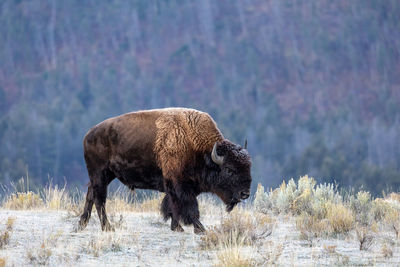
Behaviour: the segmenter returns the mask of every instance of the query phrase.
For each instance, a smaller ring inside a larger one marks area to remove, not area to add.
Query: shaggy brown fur
[[[172,218],[171,225],[172,230],[181,231],[180,220],[187,224],[193,224],[197,233],[205,230],[199,220],[198,204],[196,198],[201,192],[214,192],[227,204],[227,209],[231,210],[241,199],[248,197],[251,180],[250,169],[250,158],[245,150],[225,139],[218,129],[212,118],[206,113],[191,109],[181,108],[169,108],[128,113],[120,116],[108,119],[89,130],[84,139],[84,155],[90,180],[87,193],[85,207],[79,223],[81,229],[85,228],[89,220],[93,204],[95,204],[103,230],[113,229],[108,221],[105,210],[105,204],[108,185],[115,177],[131,189],[154,189],[167,194],[162,204],[161,210],[165,219]],[[224,158],[223,163],[216,164],[210,156],[215,143],[217,156]]]
[[[224,139],[212,118],[206,113],[191,109],[177,108],[170,108],[165,110],[163,116],[159,117],[156,121],[157,132],[154,150],[157,157],[158,166],[162,169],[163,176],[168,179],[177,180],[182,179],[181,175],[184,167],[189,161],[193,161],[196,153],[211,153],[213,146],[216,142]]]

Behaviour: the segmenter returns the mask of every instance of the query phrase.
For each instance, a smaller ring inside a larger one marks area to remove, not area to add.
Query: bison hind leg
[[[105,231],[114,231],[114,229],[109,222],[106,213],[105,207],[107,195],[107,188],[109,184],[115,177],[113,173],[107,169],[105,169],[96,175],[90,176],[91,180],[91,183],[93,187],[93,195],[94,201],[100,221],[102,230]]]
[[[82,230],[86,228],[87,225],[91,215],[92,208],[94,203],[93,194],[93,188],[91,184],[89,183],[88,191],[87,192],[85,205],[83,213],[80,218],[79,224],[78,226],[78,230]]]
[[[172,211],[169,205],[169,202],[168,195],[165,195],[165,196],[162,201],[161,206],[161,212],[163,216],[164,221],[167,221],[170,217],[171,219],[171,230],[174,231],[180,232],[184,232],[184,230],[177,220],[174,219],[172,215]]]

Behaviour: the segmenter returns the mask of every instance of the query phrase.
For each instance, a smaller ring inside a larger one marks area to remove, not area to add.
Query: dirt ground
[[[10,233],[10,242],[0,250],[0,258],[4,258],[7,266],[35,266],[39,265],[62,266],[211,266],[218,263],[216,250],[204,250],[200,248],[201,237],[193,233],[192,227],[185,227],[185,233],[176,233],[169,230],[169,222],[164,222],[158,213],[128,212],[111,216],[111,221],[116,227],[115,232],[101,232],[99,224],[99,220],[94,212],[87,228],[79,233],[75,231],[78,218],[64,211],[30,210],[19,211],[0,209],[0,232],[5,230],[5,222],[10,217],[15,218],[13,229]],[[244,248],[241,252],[254,259],[254,264],[263,266],[274,264],[281,266],[321,266],[344,265],[355,266],[400,266],[400,242],[390,233],[379,235],[367,251],[360,251],[357,239],[353,232],[345,238],[323,239],[315,239],[311,242],[301,239],[299,233],[296,229],[293,218],[283,216],[277,218],[272,234],[251,247]],[[225,211],[221,210],[219,214],[207,215],[202,218],[204,225],[209,227],[220,222],[220,218]],[[393,254],[385,257],[384,246],[389,247]]]

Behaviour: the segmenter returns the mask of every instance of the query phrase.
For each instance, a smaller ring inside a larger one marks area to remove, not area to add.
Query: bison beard
[[[231,211],[238,202],[249,197],[251,180],[250,167],[250,158],[246,150],[224,138],[210,116],[206,113],[191,109],[177,108],[133,112],[109,119],[93,127],[86,135],[84,139],[84,156],[90,180],[84,210],[79,223],[79,228],[84,230],[89,220],[93,204],[95,205],[103,230],[112,230],[105,211],[108,184],[116,178],[131,189],[151,189],[166,193],[161,205],[161,212],[165,220],[171,218],[171,230],[176,231],[183,231],[181,222],[187,225],[193,225],[195,233],[200,233],[205,230],[200,221],[197,197],[201,192],[211,192],[217,194],[227,206],[227,212]]]

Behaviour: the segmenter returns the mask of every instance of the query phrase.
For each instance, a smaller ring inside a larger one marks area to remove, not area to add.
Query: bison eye
[[[234,173],[235,172],[231,169],[227,168],[226,169],[225,171],[228,176],[232,176]]]

